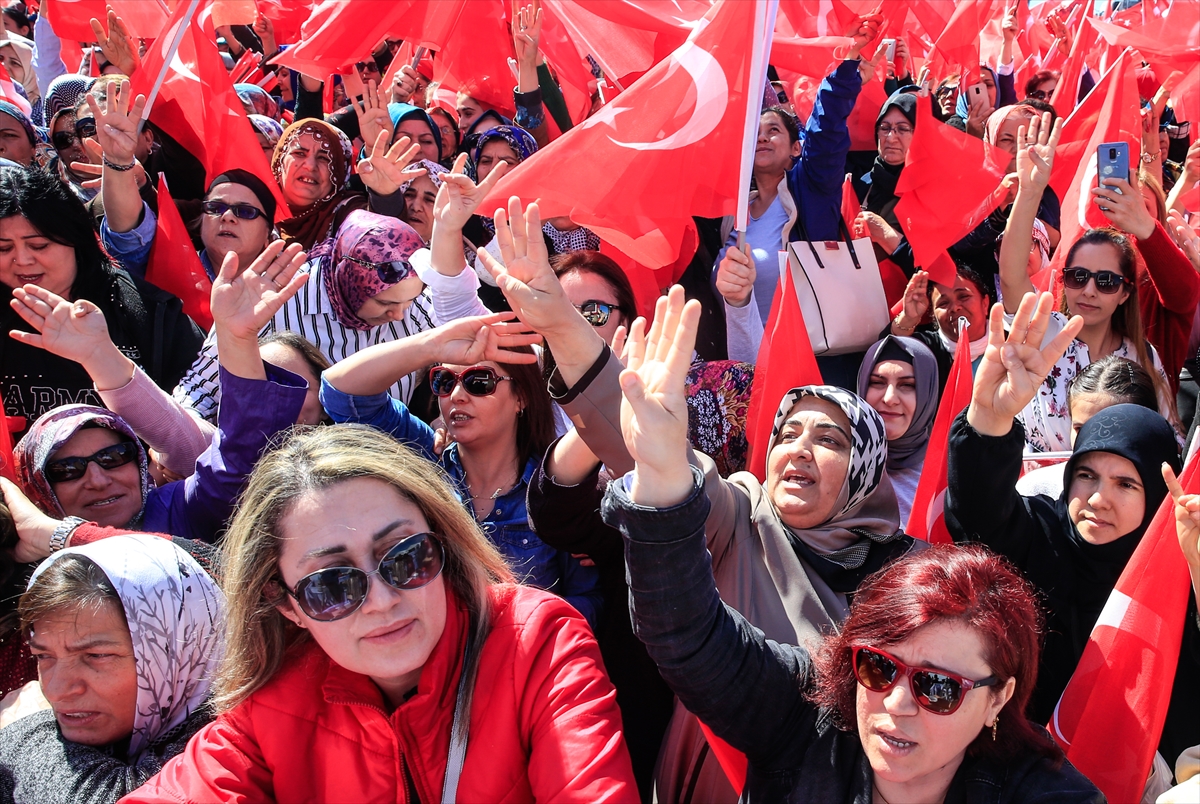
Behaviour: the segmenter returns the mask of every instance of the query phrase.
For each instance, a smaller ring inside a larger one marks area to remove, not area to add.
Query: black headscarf
[[[905,165],[889,165],[882,157],[877,155],[874,161],[870,175],[870,185],[863,205],[865,210],[876,213],[894,227],[900,227],[893,211],[898,199],[894,190]],[[900,111],[915,128],[917,105],[916,95],[901,90],[892,94],[881,108],[876,121],[876,128],[888,113],[894,109]]]

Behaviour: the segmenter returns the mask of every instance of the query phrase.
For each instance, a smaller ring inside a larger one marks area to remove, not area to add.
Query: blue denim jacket
[[[574,606],[595,629],[599,621],[602,601],[598,571],[593,567],[586,567],[568,553],[550,548],[534,533],[527,519],[526,496],[529,481],[537,467],[538,458],[530,458],[516,487],[496,500],[494,509],[480,524],[481,529],[505,557],[520,581],[558,594]],[[322,405],[334,421],[366,424],[388,433],[423,453],[428,459],[442,466],[452,481],[465,505],[470,498],[457,444],[450,444],[439,457],[433,452],[434,430],[411,413],[404,404],[386,393],[369,396],[359,396],[342,393],[322,378],[320,393]]]

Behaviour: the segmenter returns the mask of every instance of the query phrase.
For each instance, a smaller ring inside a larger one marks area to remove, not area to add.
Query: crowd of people
[[[92,21],[96,42],[65,42],[33,2],[4,6],[0,62],[22,103],[0,99],[0,373],[10,449],[0,485],[0,802],[424,801],[1103,802],[1105,795],[1046,729],[1126,568],[1164,506],[1192,580],[1174,675],[1144,681],[1171,691],[1142,802],[1200,798],[1200,496],[1180,483],[1200,430],[1200,145],[1168,101],[1180,76],[1139,75],[1143,141],[1127,172],[1081,190],[1109,224],[1070,237],[1051,178],[1065,121],[1096,86],[1095,64],[1078,74],[1041,69],[1017,86],[1013,53],[1020,3],[1006,9],[978,69],[933,75],[896,31],[883,48],[879,15],[857,17],[807,109],[770,67],[753,155],[748,220],[695,218],[697,247],[680,281],[649,300],[608,242],[565,216],[544,220],[536,202],[484,205],[498,181],[571,128],[561,90],[539,46],[543,17],[536,1],[512,13],[513,99],[507,110],[435,79],[428,56],[397,64],[402,41],[365,42],[354,81],[297,73],[272,61],[284,49],[268,16],[213,31],[227,71],[249,52],[272,81],[234,85],[271,175],[244,165],[214,175],[159,125],[131,86],[140,43],[116,12]],[[779,254],[797,241],[832,241],[869,237],[894,316],[865,351],[816,356],[824,381],[752,403],[771,425],[756,475],[748,415],[783,293]],[[1008,163],[997,207],[948,251],[953,284],[918,260],[896,207],[916,128],[947,125],[993,145]],[[203,316],[153,281],[168,217],[177,210],[187,227],[208,299]],[[927,464],[945,465],[944,523],[953,545],[909,536]],[[939,441],[934,430],[957,367],[973,373],[972,398]],[[1066,3],[1042,22],[1052,49],[1073,50]],[[851,115],[874,120],[874,150],[852,148]],[[63,61],[69,43],[87,53],[79,73]],[[1061,263],[1048,293],[1038,276]]]

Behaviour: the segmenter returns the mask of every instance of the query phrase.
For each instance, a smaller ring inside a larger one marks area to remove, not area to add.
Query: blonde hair
[[[454,492],[440,468],[376,429],[358,425],[337,425],[324,427],[292,429],[279,447],[267,453],[255,467],[223,543],[224,589],[228,602],[227,648],[214,683],[214,706],[225,712],[251,696],[278,672],[288,651],[310,638],[308,632],[286,619],[277,607],[285,597],[279,583],[280,523],[301,496],[355,478],[375,478],[388,484],[422,511],[432,531],[440,537],[446,555],[442,575],[451,592],[468,610],[472,662],[461,671],[467,675],[467,690],[472,689],[479,656],[490,629],[490,585],[514,582],[511,572],[496,548],[483,535]]]

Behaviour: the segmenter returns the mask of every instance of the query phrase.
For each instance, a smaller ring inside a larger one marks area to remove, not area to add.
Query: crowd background
[[[0,8],[0,398],[0,801],[526,801],[1183,802],[1200,798],[1200,436],[1200,137],[1200,2],[1187,0],[540,0],[40,0]]]

